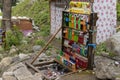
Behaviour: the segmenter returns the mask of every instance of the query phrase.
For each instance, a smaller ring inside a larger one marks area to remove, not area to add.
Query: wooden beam
[[[33,65],[33,66],[37,66],[48,65],[56,62],[53,60],[51,61],[47,61],[41,62],[34,64]]]
[[[40,70],[39,70],[36,68],[31,64],[27,62],[25,62],[26,65],[31,68],[35,71],[39,73],[41,73]]]
[[[49,40],[45,46],[44,46],[42,50],[40,50],[39,54],[35,57],[31,63],[32,65],[34,63],[39,56],[47,47],[52,41],[61,29],[63,27],[60,27],[56,32]]]

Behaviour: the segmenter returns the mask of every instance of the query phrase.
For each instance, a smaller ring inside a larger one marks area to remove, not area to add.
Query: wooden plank
[[[63,27],[60,27],[56,32],[49,40],[46,45],[41,49],[43,50],[40,50],[39,54],[35,57],[31,63],[32,65],[34,63],[39,56],[47,47],[55,37],[61,29]]]
[[[27,62],[25,62],[26,65],[31,68],[35,71],[39,73],[41,73],[40,70],[39,70],[36,68],[31,64]]]
[[[33,66],[39,66],[48,65],[56,62],[53,60],[49,61],[46,61],[33,64]]]

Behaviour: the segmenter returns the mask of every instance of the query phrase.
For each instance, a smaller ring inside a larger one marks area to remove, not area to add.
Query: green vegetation
[[[120,2],[118,2],[117,5],[117,18],[119,22],[120,20]]]
[[[45,45],[45,41],[43,40],[37,40],[36,39],[35,44],[38,45],[44,46]]]
[[[45,36],[49,35],[50,25],[49,9],[49,1],[47,0],[37,0],[34,2],[33,2],[30,0],[24,0],[24,2],[19,3],[17,6],[13,7],[12,14],[12,15],[17,16],[26,16],[32,18],[35,22],[35,24],[39,26],[41,30],[42,31],[40,31],[43,36]]]
[[[14,46],[20,45],[20,44],[22,40],[23,36],[22,32],[20,32],[18,28],[16,27],[18,26],[13,26],[13,30],[12,31],[10,30],[9,29],[6,33],[6,41],[5,39],[6,43],[6,47],[5,47],[8,51],[12,45],[16,45]]]
[[[97,45],[96,54],[99,55],[103,52],[107,52],[105,43],[100,43],[102,44]]]

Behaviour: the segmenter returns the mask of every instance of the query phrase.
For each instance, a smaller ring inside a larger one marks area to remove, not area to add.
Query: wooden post
[[[95,36],[96,30],[94,29],[98,29],[96,27],[97,13],[91,13],[90,18],[90,25],[89,38],[89,44],[96,44],[96,38],[93,37],[97,37]],[[93,69],[94,61],[94,51],[93,46],[88,46],[88,69],[91,70]]]

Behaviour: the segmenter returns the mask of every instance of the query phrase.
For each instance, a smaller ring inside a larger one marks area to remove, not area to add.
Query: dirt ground
[[[86,72],[79,72],[81,73],[77,72],[79,73],[75,73],[63,76],[59,79],[57,80],[98,80],[95,76],[94,74]]]

